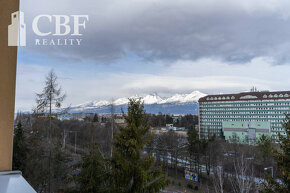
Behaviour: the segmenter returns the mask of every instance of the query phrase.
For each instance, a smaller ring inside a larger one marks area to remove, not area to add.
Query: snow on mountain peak
[[[113,104],[119,106],[117,105],[121,105],[128,104],[129,100],[128,98],[120,98],[116,100],[113,102]]]
[[[95,107],[109,105],[110,103],[110,102],[103,100],[102,101],[94,102],[94,105]]]
[[[152,95],[147,95],[144,97],[142,97],[142,99],[144,102],[144,104],[158,104],[164,100],[159,96],[156,94]]]
[[[135,99],[140,98],[145,102],[143,103],[149,105],[153,104],[157,104],[174,103],[184,103],[197,102],[199,98],[206,96],[207,95],[198,91],[193,91],[192,93],[186,94],[176,94],[168,98],[166,98],[162,99],[161,97],[156,94],[150,94],[143,97],[136,95],[128,98],[135,98]],[[111,104],[111,102],[103,100],[102,101],[98,101],[88,102],[81,105],[77,105],[76,107],[83,107],[81,108],[88,107],[88,108],[97,107],[106,106]],[[121,98],[120,98],[113,101],[113,104],[117,106],[124,105],[128,104],[129,100],[129,99],[125,97]]]
[[[168,98],[162,101],[162,103],[181,103],[196,102],[200,99],[199,98],[206,96],[207,95],[198,91],[193,91],[192,93],[188,94],[176,94],[171,97]]]

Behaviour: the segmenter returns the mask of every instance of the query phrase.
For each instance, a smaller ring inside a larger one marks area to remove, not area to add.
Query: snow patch
[[[140,98],[145,102],[143,103],[148,105],[157,104],[176,103],[182,104],[183,103],[191,103],[196,102],[202,97],[206,96],[207,95],[198,91],[193,91],[192,93],[186,94],[176,94],[171,97],[167,98],[162,98],[156,94],[150,94],[143,97],[137,96],[139,95],[132,96],[128,98],[120,98],[113,101],[114,106],[119,106],[128,104],[129,100],[129,98],[136,98],[134,99]],[[104,100],[100,101],[97,101],[89,102],[75,106],[73,107],[76,108],[96,108],[110,105],[112,103],[111,102]]]

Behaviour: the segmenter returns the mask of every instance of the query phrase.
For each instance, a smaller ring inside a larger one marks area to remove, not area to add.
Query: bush
[[[181,182],[180,183],[179,181],[178,186],[181,186]]]

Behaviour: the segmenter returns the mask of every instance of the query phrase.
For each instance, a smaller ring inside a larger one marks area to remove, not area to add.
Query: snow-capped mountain
[[[151,94],[144,96],[139,96],[137,95],[126,98],[121,98],[117,99],[112,102],[103,100],[101,101],[93,101],[78,105],[71,108],[72,112],[86,112],[105,113],[109,112],[110,105],[113,104],[116,112],[121,112],[121,108],[125,110],[129,100],[128,98],[140,98],[143,100],[146,112],[151,113],[156,113],[160,112],[165,113],[169,113],[188,114],[186,113],[197,114],[197,102],[199,98],[206,96],[207,95],[198,91],[193,92],[188,94],[176,94],[172,96],[167,98],[163,98],[155,94]]]
[[[198,91],[195,91],[189,94],[178,94],[174,95],[171,97],[163,100],[161,103],[185,103],[196,102],[200,99],[199,98],[206,96],[207,95]]]

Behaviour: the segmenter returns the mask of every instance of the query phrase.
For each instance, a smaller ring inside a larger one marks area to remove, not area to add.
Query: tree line
[[[279,144],[272,143],[268,137],[262,136],[257,145],[253,146],[239,143],[235,137],[229,142],[212,134],[208,139],[200,139],[196,127],[197,121],[196,116],[186,115],[174,125],[186,127],[188,131],[187,135],[182,135],[172,131],[156,134],[152,132],[151,127],[160,126],[173,122],[172,115],[154,115],[146,114],[142,101],[137,99],[130,99],[128,106],[128,113],[123,115],[126,124],[119,125],[114,123],[113,115],[105,121],[104,125],[93,119],[60,121],[53,116],[52,107],[59,108],[65,97],[59,87],[55,73],[51,71],[47,77],[43,92],[35,97],[37,105],[33,114],[18,114],[14,137],[13,164],[13,169],[22,171],[24,176],[37,192],[117,192],[144,193],[159,192],[171,183],[168,176],[175,179],[184,177],[184,171],[189,170],[196,173],[198,177],[198,183],[193,184],[188,181],[188,187],[195,186],[203,191],[220,193],[227,192],[247,193],[254,192],[289,192],[289,162],[289,151],[290,121],[288,115],[285,120],[286,137],[280,136]]]

